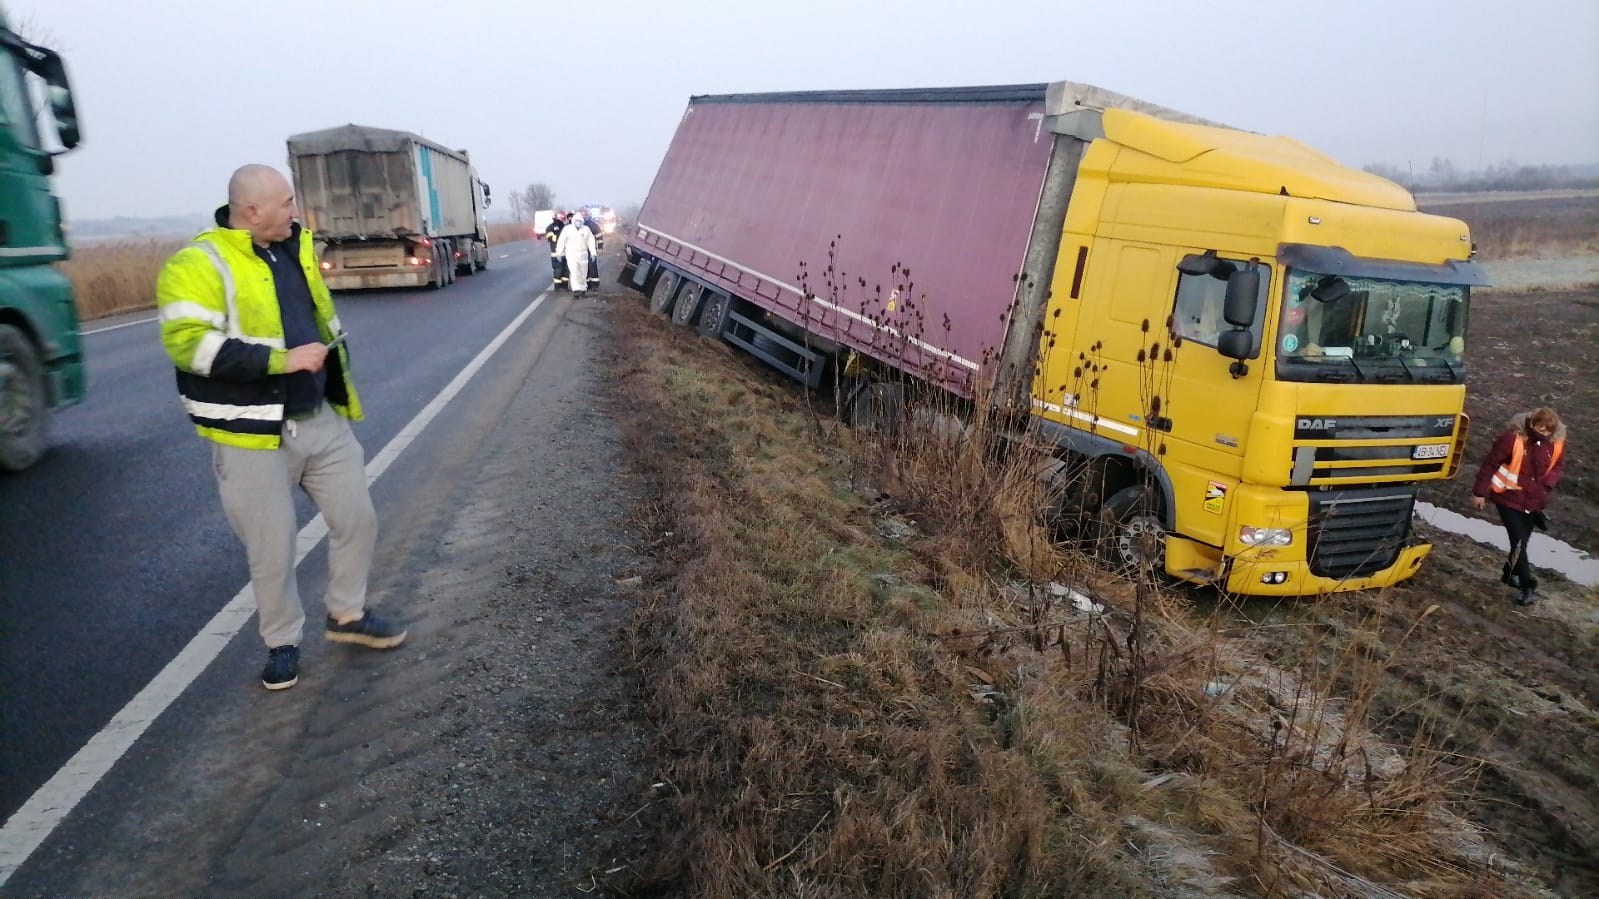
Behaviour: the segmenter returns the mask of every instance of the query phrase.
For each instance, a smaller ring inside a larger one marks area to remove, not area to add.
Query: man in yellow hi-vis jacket
[[[292,184],[269,166],[247,165],[235,172],[228,185],[228,204],[216,211],[216,224],[167,261],[158,279],[157,293],[162,343],[176,367],[179,394],[200,435],[212,441],[213,463],[225,514],[246,550],[268,660],[261,679],[269,690],[287,689],[297,682],[304,614],[295,579],[296,533],[293,487],[303,487],[325,518],[330,532],[326,638],[382,649],[400,646],[407,632],[366,609],[366,585],[376,542],[376,516],[367,486],[363,451],[348,423],[363,416],[352,380],[343,330],[317,264],[310,233],[299,225]]]

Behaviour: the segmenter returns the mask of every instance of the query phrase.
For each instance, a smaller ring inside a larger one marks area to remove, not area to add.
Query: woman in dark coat
[[[1502,573],[1502,581],[1520,592],[1515,602],[1526,607],[1534,602],[1537,582],[1527,558],[1527,543],[1534,527],[1544,527],[1546,523],[1543,513],[1560,478],[1566,429],[1556,413],[1547,407],[1513,417],[1506,430],[1497,438],[1477,474],[1473,488],[1473,507],[1481,511],[1490,499],[1497,509],[1509,537],[1509,556]]]

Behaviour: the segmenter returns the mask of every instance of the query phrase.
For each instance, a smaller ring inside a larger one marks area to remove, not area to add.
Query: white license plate
[[[1436,444],[1422,445],[1415,447],[1412,456],[1412,460],[1421,460],[1445,458],[1450,454],[1450,444],[1446,443]]]

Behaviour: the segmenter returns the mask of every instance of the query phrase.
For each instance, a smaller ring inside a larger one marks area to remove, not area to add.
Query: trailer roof
[[[1082,82],[1057,81],[1048,83],[930,88],[774,92],[690,96],[690,104],[768,104],[776,103],[883,104],[1041,103],[1046,114],[1053,116],[1084,109],[1099,111],[1111,108],[1128,109],[1169,121],[1220,127],[1229,126]]]
[[[1049,86],[1046,82],[1029,84],[964,87],[774,92],[691,96],[689,104],[730,103],[940,103],[1043,102]]]
[[[294,135],[288,138],[288,150],[291,155],[312,155],[354,150],[372,152],[406,152],[412,144],[421,144],[439,152],[466,162],[470,161],[466,151],[450,149],[420,136],[408,132],[351,124]]]

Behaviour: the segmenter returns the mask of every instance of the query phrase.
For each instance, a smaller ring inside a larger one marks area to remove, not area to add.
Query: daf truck
[[[49,412],[81,402],[86,392],[86,374],[71,282],[51,264],[69,257],[62,229],[60,204],[49,186],[56,154],[76,147],[80,138],[76,109],[64,62],[57,53],[31,43],[12,30],[0,9],[0,471],[20,471],[39,461],[48,444]],[[53,143],[39,126],[46,121],[53,132]]]
[[[691,97],[628,241],[624,281],[646,293],[651,308],[750,353],[806,385],[833,384],[859,419],[919,388],[990,409],[1049,448],[1057,517],[1087,523],[1104,537],[1111,561],[1242,594],[1301,595],[1387,586],[1414,575],[1431,548],[1411,530],[1418,484],[1454,474],[1464,445],[1469,290],[1485,280],[1462,221],[1420,213],[1408,191],[1285,138],[1237,130],[1085,84],[1057,82],[993,87],[720,95]]]
[[[491,198],[489,186],[480,180],[466,151],[451,150],[412,133],[352,124],[293,136],[287,140],[290,167],[301,214],[316,238],[323,278],[331,290],[396,287],[447,287],[459,275],[485,270],[489,260],[486,214]]]

